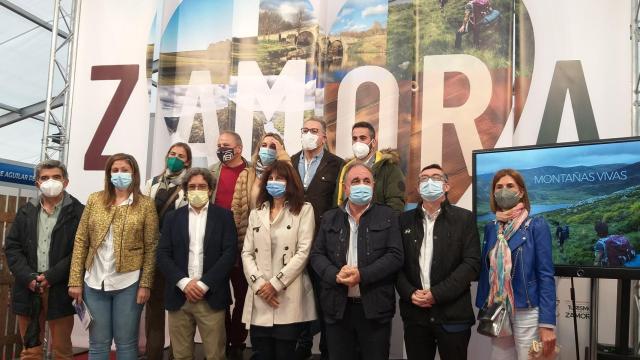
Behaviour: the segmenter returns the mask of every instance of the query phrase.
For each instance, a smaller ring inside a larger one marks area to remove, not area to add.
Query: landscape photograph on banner
[[[228,99],[231,56],[231,30],[233,9],[232,2],[220,0],[206,1],[187,0],[182,1],[170,18],[161,36],[159,47],[158,88],[158,102],[157,117],[165,126],[172,138],[194,144],[203,144],[212,140],[205,137],[214,135],[208,129],[219,126],[222,130],[231,128],[229,116],[229,103]]]
[[[524,178],[531,206],[530,217],[543,216],[550,226],[554,265],[640,268],[640,256],[636,252],[640,250],[640,139],[622,139],[618,141],[609,141],[597,143],[584,143],[534,148],[516,148],[474,153],[475,206],[478,226],[482,239],[485,225],[490,224],[496,219],[490,208],[490,191],[494,173],[503,168],[511,168],[520,172]]]
[[[263,76],[272,90],[278,78],[289,61],[296,60],[304,60],[304,104],[300,104],[304,119],[314,118],[316,99],[317,55],[319,50],[318,23],[315,10],[310,2],[306,0],[261,0],[259,8],[258,29],[255,52],[252,58],[247,52],[239,51],[234,58],[234,65],[243,60],[255,60],[261,73],[253,75],[258,77]],[[258,104],[253,113],[253,123],[251,144],[255,147],[265,133],[275,133],[284,139],[286,108],[285,103],[278,107],[270,115]],[[237,79],[238,72],[234,71],[231,78],[231,91],[230,95],[237,105],[238,84]],[[233,70],[238,70],[236,65]]]
[[[450,200],[456,203],[471,185],[471,164],[466,157],[472,150],[493,148],[502,134],[512,109],[512,90],[513,2],[509,0],[420,0],[415,2],[417,34],[415,76],[417,83],[415,116],[421,115],[422,140],[420,144],[422,156],[413,158],[409,168],[418,168],[439,159],[431,158],[432,153],[441,153],[443,167],[449,176],[452,190],[449,195]],[[435,80],[443,89],[434,89]]]

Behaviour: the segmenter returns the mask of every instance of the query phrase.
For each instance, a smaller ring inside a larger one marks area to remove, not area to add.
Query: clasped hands
[[[360,276],[358,268],[354,266],[344,265],[340,270],[336,276],[336,283],[345,285],[349,287],[352,287],[360,283]]]
[[[188,301],[192,303],[195,303],[203,299],[206,292],[205,290],[201,288],[198,284],[198,279],[193,279],[188,282],[183,291]]]
[[[277,292],[271,283],[267,281],[264,285],[263,284],[256,293],[259,296],[269,305],[273,308],[278,308],[279,304],[277,297]]]
[[[428,308],[432,307],[435,303],[435,299],[432,294],[430,290],[418,289],[411,295],[412,303],[417,306],[424,308]]]
[[[39,274],[41,275],[37,275],[36,279],[32,280],[29,284],[29,289],[33,292],[43,293],[46,289],[50,287],[50,285],[47,280],[44,274]]]

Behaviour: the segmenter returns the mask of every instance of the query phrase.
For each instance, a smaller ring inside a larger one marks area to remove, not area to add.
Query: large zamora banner
[[[629,136],[631,132],[631,46],[628,36],[631,6],[625,1],[567,0],[182,0],[98,1],[82,0],[72,112],[70,158],[71,190],[82,199],[102,187],[106,157],[117,152],[129,152],[137,158],[147,178],[162,171],[167,147],[176,140],[189,143],[194,151],[194,166],[207,166],[217,161],[214,152],[219,131],[234,130],[243,137],[245,158],[252,156],[259,138],[268,131],[282,134],[288,154],[300,151],[300,129],[305,118],[320,117],[328,123],[329,149],[345,158],[352,157],[350,127],[356,121],[369,121],[377,127],[379,148],[395,150],[407,179],[407,203],[417,202],[417,174],[422,165],[442,163],[451,180],[450,200],[470,209],[471,205],[471,152],[476,149]],[[392,353],[403,349],[394,345]]]

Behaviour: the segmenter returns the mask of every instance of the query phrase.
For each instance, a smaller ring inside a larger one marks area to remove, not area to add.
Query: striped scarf
[[[515,309],[515,305],[512,285],[511,280],[511,272],[512,266],[511,251],[508,244],[508,240],[513,236],[523,222],[528,216],[528,212],[520,202],[515,208],[508,211],[496,214],[497,219],[496,226],[498,227],[496,244],[489,254],[490,267],[489,272],[490,291],[488,301],[489,306],[495,302],[505,302],[508,310],[512,313]]]

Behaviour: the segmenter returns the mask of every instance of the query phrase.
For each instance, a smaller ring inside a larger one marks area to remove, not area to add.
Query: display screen
[[[490,151],[475,151],[473,155],[474,207],[482,242],[485,225],[496,218],[490,207],[490,191],[494,175],[499,169],[508,168],[515,169],[523,175],[531,204],[530,216],[543,216],[550,226],[554,265],[558,276],[578,276],[616,278],[640,278],[640,138],[626,138],[587,143],[571,143],[540,147],[526,147],[495,149]]]

